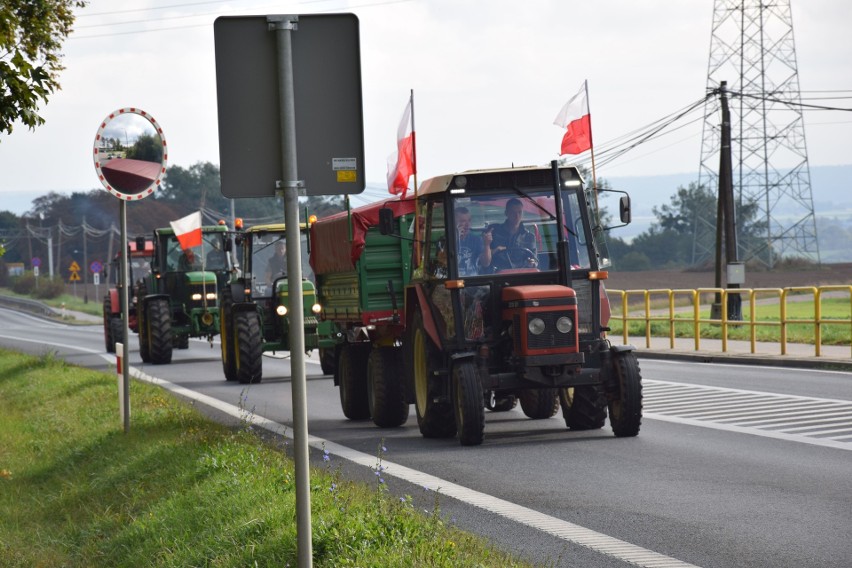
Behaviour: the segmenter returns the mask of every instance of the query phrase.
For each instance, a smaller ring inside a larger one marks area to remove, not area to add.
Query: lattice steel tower
[[[707,83],[708,92],[717,89],[722,81],[727,81],[730,98],[734,195],[738,205],[752,203],[757,212],[749,235],[738,218],[739,260],[756,260],[771,268],[781,257],[798,257],[820,262],[803,120],[790,5],[790,0],[715,0]],[[718,176],[720,145],[720,103],[718,95],[708,99],[705,108],[699,182],[714,193],[718,191]],[[696,220],[693,262],[699,264],[712,259],[715,248],[715,211],[706,211],[705,217]]]

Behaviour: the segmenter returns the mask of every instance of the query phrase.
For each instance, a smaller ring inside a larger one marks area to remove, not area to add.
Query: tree
[[[44,123],[44,119],[37,113],[40,103],[47,103],[49,95],[60,88],[58,76],[63,69],[60,50],[63,40],[70,34],[75,18],[73,7],[83,8],[87,2],[83,0],[4,0],[0,5],[0,132],[12,133],[14,120],[19,120],[31,129]]]

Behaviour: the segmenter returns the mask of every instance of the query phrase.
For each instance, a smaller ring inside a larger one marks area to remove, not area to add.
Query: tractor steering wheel
[[[536,268],[538,265],[537,255],[532,250],[522,247],[509,247],[493,253],[492,258],[492,265],[496,271],[508,269],[527,268]]]

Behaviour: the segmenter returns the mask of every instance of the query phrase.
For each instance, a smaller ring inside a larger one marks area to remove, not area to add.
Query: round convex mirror
[[[110,193],[123,200],[139,200],[152,194],[158,187],[166,170],[167,158],[167,145],[161,128],[150,114],[138,108],[123,108],[109,114],[102,122],[96,134],[93,153],[94,164],[98,176],[104,186]]]

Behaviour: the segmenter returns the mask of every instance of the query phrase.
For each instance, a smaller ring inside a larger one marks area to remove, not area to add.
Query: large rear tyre
[[[526,416],[532,419],[547,419],[553,417],[558,411],[560,406],[557,388],[546,388],[544,389],[525,389],[519,392],[519,397],[522,410]]]
[[[402,377],[402,359],[398,348],[390,347],[372,348],[368,358],[367,369],[367,393],[370,417],[377,426],[385,428],[396,427],[405,423],[409,414],[409,405],[405,399]]]
[[[237,380],[236,363],[236,358],[234,346],[234,324],[232,315],[233,303],[230,287],[227,285],[222,288],[219,318],[220,324],[220,341],[223,370],[226,381],[232,381]]]
[[[440,367],[440,361],[437,356],[436,349],[425,331],[422,315],[418,309],[414,315],[412,328],[411,345],[413,360],[412,369],[415,394],[415,405],[419,429],[423,436],[429,438],[446,438],[455,436],[457,430],[453,407],[451,403],[442,402],[437,399],[441,389],[434,372]]]
[[[482,388],[474,363],[470,361],[460,361],[453,366],[452,380],[454,417],[461,445],[478,445],[483,442],[484,434],[484,401]]]
[[[121,343],[125,345],[125,358],[129,352],[129,338],[126,342],[123,340],[124,330],[123,320],[120,318],[115,317],[111,318],[109,323],[111,331],[110,331],[113,342],[113,353],[115,350],[115,343]]]
[[[169,364],[172,358],[173,344],[170,309],[168,299],[153,299],[148,302],[146,307],[147,313],[146,321],[148,346],[150,351],[150,361],[154,364]]]
[[[600,429],[604,426],[606,419],[606,411],[605,400],[594,385],[585,385],[560,389],[560,402],[564,419],[567,427],[572,430],[591,430]]]
[[[242,311],[233,314],[235,332],[234,337],[235,368],[236,378],[241,384],[256,384],[262,381],[262,352],[263,348],[259,316],[256,311]]]
[[[107,353],[115,353],[115,345],[116,341],[112,333],[111,321],[112,317],[111,301],[108,295],[103,304],[103,324],[105,347]]]
[[[616,437],[632,437],[638,435],[640,428],[642,416],[642,394],[641,373],[634,351],[612,352],[612,370],[618,382],[619,390],[616,397],[610,400],[609,404],[610,424]]]
[[[351,420],[361,420],[370,418],[370,410],[367,389],[367,360],[370,348],[348,344],[341,346],[338,362],[337,374],[341,407],[345,417]]]

